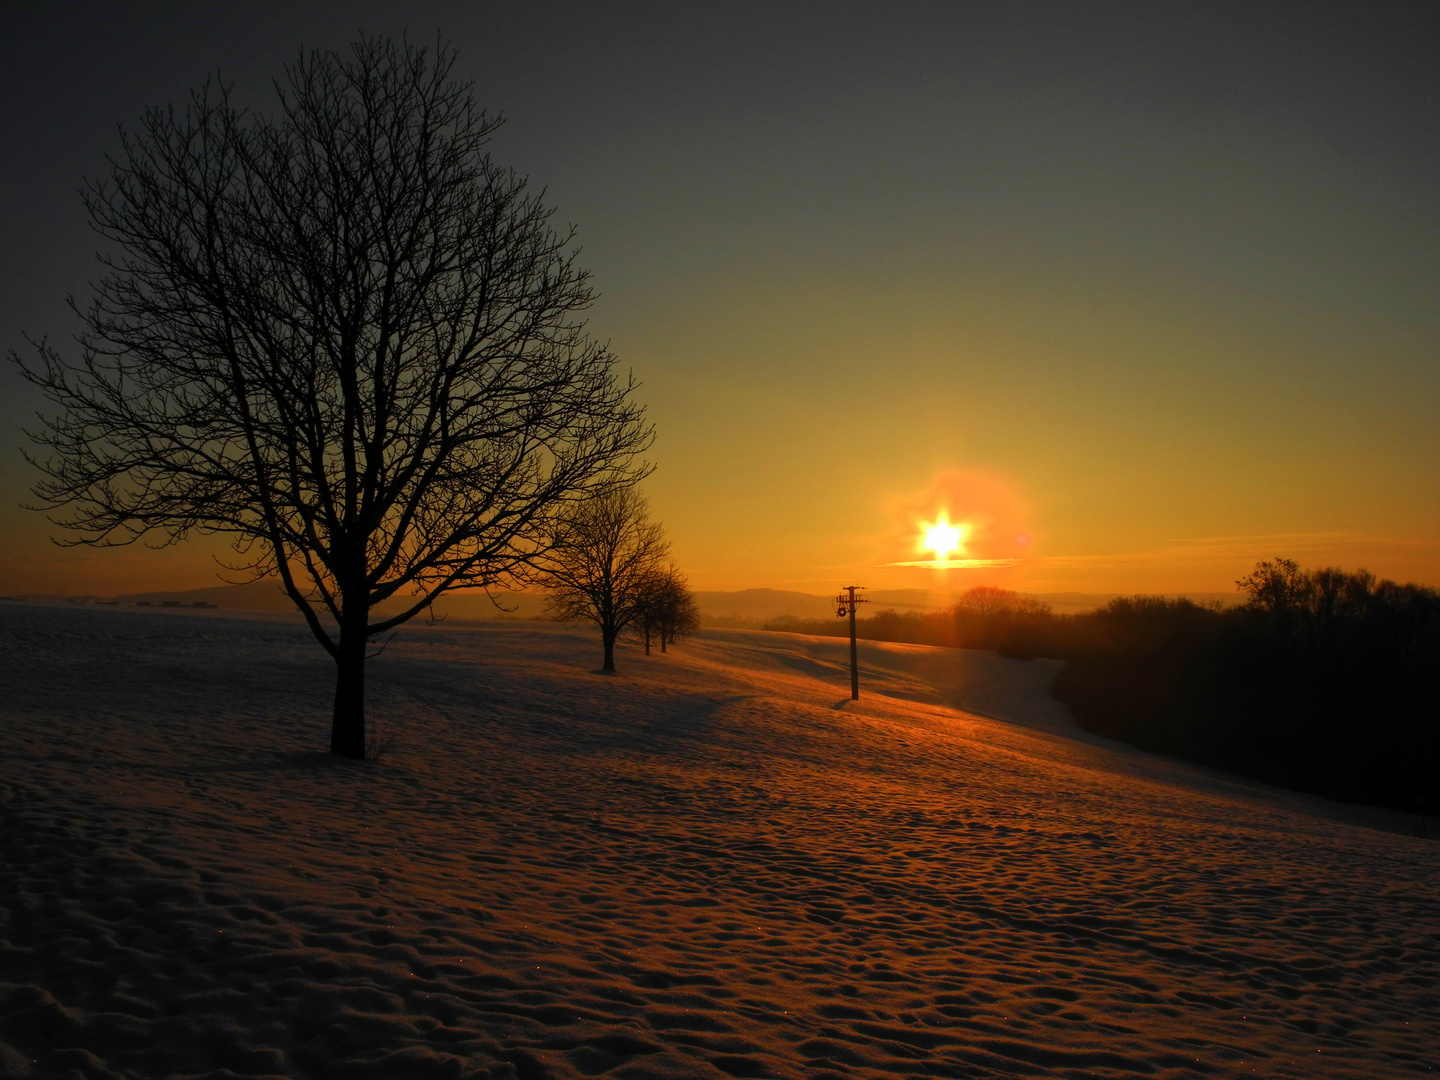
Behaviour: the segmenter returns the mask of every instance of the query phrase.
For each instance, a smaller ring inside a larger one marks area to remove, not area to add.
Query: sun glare
[[[933,551],[937,562],[947,561],[952,553],[960,548],[963,531],[963,527],[950,524],[947,514],[942,511],[934,523],[922,526],[923,539],[920,546],[922,550]]]

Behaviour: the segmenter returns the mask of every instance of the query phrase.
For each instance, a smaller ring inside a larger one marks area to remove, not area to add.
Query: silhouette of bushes
[[[1051,693],[1065,703],[1083,728],[1160,753],[1192,757],[1196,732],[1202,728],[1200,703],[1211,701],[1211,690],[1196,659],[1210,656],[1224,632],[1227,616],[1216,608],[1198,605],[1186,599],[1137,596],[1117,599],[1096,612],[1070,617],[1056,655],[1067,662],[1052,684]]]
[[[991,587],[980,587],[967,591],[956,605],[943,611],[921,613],[881,609],[871,616],[857,620],[857,636],[867,639],[998,651],[1005,655],[1022,656],[1050,655],[1056,635],[1057,621],[1048,605],[1017,592]],[[802,620],[787,615],[765,623],[764,629],[825,636],[848,636],[848,622],[840,620]]]
[[[1060,617],[1033,599],[998,589],[974,589],[950,610],[927,613],[880,611],[856,624],[864,638],[989,650],[1020,657],[1045,656],[1065,661],[1050,690],[1087,730],[1150,750],[1325,796],[1427,813],[1440,810],[1440,592],[1419,586],[1378,580],[1366,571],[1305,570],[1289,559],[1262,563],[1238,584],[1248,602],[1234,609],[1148,595],[1116,599],[1096,612]],[[849,631],[843,621],[784,619],[765,628],[840,637]]]
[[[1346,801],[1359,801],[1427,813],[1440,806],[1440,596],[1435,590],[1374,579],[1369,573],[1326,568],[1308,571],[1284,559],[1263,563],[1238,583],[1249,603],[1224,612],[1184,602],[1137,598],[1076,619],[1075,648],[1051,688],[1087,729],[1149,749]]]

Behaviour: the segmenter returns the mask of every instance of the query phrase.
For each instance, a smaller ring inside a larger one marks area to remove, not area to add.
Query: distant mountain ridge
[[[254,582],[231,584],[181,591],[157,591],[128,594],[111,597],[109,602],[124,605],[178,603],[183,606],[192,606],[198,603],[206,603],[225,610],[278,612],[294,610],[294,606],[282,589],[277,580],[267,579]]]

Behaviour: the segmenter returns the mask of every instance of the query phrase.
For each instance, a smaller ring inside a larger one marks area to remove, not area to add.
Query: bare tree
[[[668,644],[687,636],[699,628],[699,609],[685,577],[673,564],[659,575],[652,597],[653,615],[660,642],[661,652],[667,651]]]
[[[658,571],[646,579],[641,588],[641,595],[637,605],[636,616],[630,628],[642,641],[645,656],[651,656],[652,642],[659,634],[659,620],[664,584],[664,571]]]
[[[567,506],[639,475],[635,462],[652,437],[629,380],[617,378],[613,355],[586,334],[582,313],[594,300],[588,272],[577,265],[572,229],[555,231],[543,201],[483,150],[501,120],[478,109],[469,85],[452,79],[454,52],[364,37],[345,54],[303,50],[276,86],[279,109],[272,117],[246,113],[232,104],[229,89],[208,81],[182,110],[152,110],[122,142],[108,178],[88,186],[85,200],[94,228],[112,244],[92,301],[83,310],[78,364],[41,341],[29,360],[10,354],[58,409],[32,437],[48,450],[31,458],[46,474],[34,491],[76,543],[115,546],[154,534],[174,543],[195,531],[231,534],[239,568],[254,578],[275,574],[337,666],[331,751],[355,758],[365,754],[364,674],[368,642],[424,610],[445,590],[498,584],[545,548]],[[371,620],[373,606],[397,598],[399,612]]]
[[[694,631],[699,625],[699,611],[683,574],[677,567],[672,564],[662,569],[656,569],[641,586],[636,615],[632,628],[642,641],[646,656],[651,654],[652,641],[657,640],[663,653],[669,643]]]
[[[953,609],[960,614],[967,614],[988,619],[1013,619],[1048,614],[1051,608],[1038,598],[1013,591],[991,586],[979,586],[967,590]]]
[[[660,524],[650,521],[646,499],[632,486],[613,488],[576,507],[557,534],[543,569],[552,614],[557,620],[594,622],[601,630],[605,671],[614,672],[614,645],[620,634],[640,620],[669,547]]]

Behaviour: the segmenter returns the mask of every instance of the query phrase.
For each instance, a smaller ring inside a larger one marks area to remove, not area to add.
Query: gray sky
[[[1440,266],[1439,7],[1433,4],[1009,3],[984,4],[409,4],[102,4],[8,4],[0,16],[1,141],[8,165],[0,174],[0,344],[73,330],[62,301],[93,277],[92,241],[75,191],[146,106],[176,102],[214,70],[263,108],[270,80],[301,44],[340,49],[360,31],[448,37],[482,104],[509,117],[493,154],[546,188],[562,219],[575,222],[602,295],[592,325],[641,376],[660,434],[651,494],[698,586],[780,585],[825,591],[830,579],[910,555],[900,538],[938,497],[983,520],[1019,522],[1036,545],[1007,583],[1036,588],[1225,588],[1257,557],[1284,553],[1440,582]],[[15,509],[31,479],[13,448],[0,464],[1,590],[212,582],[198,546],[165,555],[52,551],[43,518]],[[0,444],[18,446],[20,418],[37,404],[6,368]],[[970,584],[902,578],[875,569],[873,585]]]

